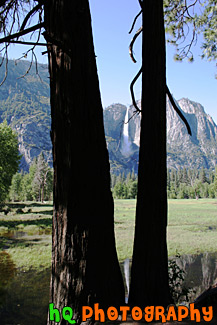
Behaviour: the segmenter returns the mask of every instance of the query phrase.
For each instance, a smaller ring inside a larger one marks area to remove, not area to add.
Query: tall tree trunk
[[[42,183],[41,194],[41,203],[45,202],[44,201],[44,185],[45,187],[44,183],[44,179]]]
[[[165,57],[165,37],[163,15],[163,1],[157,0],[143,0],[143,45],[142,49],[143,63],[142,90],[142,111],[139,160],[138,183],[138,189],[136,213],[136,223],[130,288],[129,301],[129,305],[147,306],[154,305],[166,306],[171,302],[168,283],[168,264],[166,238],[167,216],[166,173],[166,98]]]
[[[52,138],[53,146],[54,176],[54,206],[52,248],[52,269],[50,301],[61,311],[64,306],[72,306],[77,323],[81,323],[81,306],[99,303],[102,309],[112,305],[118,306],[124,303],[124,287],[116,253],[114,233],[113,200],[110,188],[109,161],[105,138],[103,122],[103,114],[98,81],[91,27],[91,21],[88,0],[50,0],[45,3],[45,37],[53,46],[48,45],[51,93]],[[54,324],[54,322],[48,320],[48,324]],[[62,318],[60,324],[66,323]]]

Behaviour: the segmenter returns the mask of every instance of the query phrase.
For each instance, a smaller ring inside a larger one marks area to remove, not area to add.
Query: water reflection
[[[2,285],[6,285],[14,276],[16,272],[16,268],[10,256],[7,252],[3,251],[1,251],[0,254],[0,284]]]
[[[5,286],[5,291],[3,303],[0,307],[0,319],[2,325],[14,324],[27,325],[45,325],[46,323],[48,306],[49,302],[49,291],[50,273],[50,269],[47,269],[40,272],[36,272],[35,270],[30,270],[26,272],[18,270],[15,276],[10,283]]]
[[[4,303],[7,292],[7,287],[10,283],[10,282],[14,277],[16,273],[16,269],[15,265],[12,260],[10,256],[7,252],[3,251],[1,252],[0,253],[0,309],[3,304]]]
[[[191,303],[205,290],[209,288],[213,284],[217,283],[217,252],[215,253],[207,253],[196,255],[183,255],[179,257],[171,257],[171,259],[175,259],[177,264],[184,272],[184,280],[181,286],[188,288],[192,288],[191,293],[189,297]],[[127,300],[129,283],[130,279],[130,274],[129,269],[131,266],[131,260],[129,264],[129,259],[126,259],[121,265],[121,269],[123,276],[125,284],[126,302]]]
[[[21,270],[17,270],[8,253],[4,252],[0,252],[0,292],[3,292],[2,297],[0,294],[0,315],[1,325],[13,324],[28,325],[41,325],[46,324],[48,306],[49,302],[49,293],[50,271],[49,269],[43,270],[39,272],[32,270],[25,272]],[[196,290],[195,296],[197,296],[203,291],[216,282],[217,274],[217,253],[210,254],[206,253],[205,254],[195,255],[185,255],[178,259],[177,260],[177,264],[183,268],[186,273],[184,285],[188,287],[190,286]],[[125,272],[129,280],[129,277],[126,268],[128,261],[125,265]],[[124,274],[124,267],[122,264],[122,270]]]
[[[17,239],[22,238],[26,236],[37,235],[50,235],[52,232],[52,228],[48,228],[38,227],[39,228],[28,231],[24,231],[15,229],[5,231],[1,231],[0,234],[3,237],[11,239]]]
[[[217,283],[217,253],[206,253],[198,255],[184,255],[177,259],[177,263],[185,272],[185,279],[183,284],[187,287],[191,287],[196,292],[192,296],[192,300],[199,295],[205,290],[209,288],[213,284]]]
[[[1,232],[1,235],[4,237],[12,239],[13,238],[21,238],[27,235],[27,233],[23,231],[13,230],[8,230],[4,232]]]

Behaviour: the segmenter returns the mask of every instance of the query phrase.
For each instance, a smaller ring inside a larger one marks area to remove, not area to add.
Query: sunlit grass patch
[[[34,268],[43,268],[50,267],[51,259],[51,244],[52,216],[46,213],[53,210],[52,205],[46,205],[30,203],[21,203],[22,209],[31,206],[32,213],[16,214],[14,210],[17,206],[13,207],[11,212],[7,215],[0,214],[0,250],[6,250],[11,256],[17,267]],[[178,252],[181,254],[196,254],[204,252],[215,252],[217,247],[217,200],[205,199],[198,200],[168,200],[168,251],[170,256],[174,256]],[[136,200],[115,200],[115,234],[118,257],[121,262],[127,258],[132,258],[134,235]]]
[[[132,256],[134,235],[135,213],[136,200],[121,200],[117,199],[116,201],[115,199],[115,225],[116,243],[117,251],[119,260],[122,261]]]
[[[204,252],[215,252],[217,249],[217,199],[201,199],[197,200],[168,200],[168,250],[169,256],[173,256],[178,252],[181,254],[196,254]],[[135,213],[136,200],[115,200],[115,227],[117,250],[120,261],[122,261],[126,258],[131,258],[132,256],[134,235]]]
[[[46,244],[44,243],[40,243],[40,245],[32,245],[25,247],[19,247],[9,248],[7,251],[10,255],[17,268],[22,268],[22,270],[28,270],[32,268],[36,269],[40,269],[49,268],[51,264],[51,241],[49,240]]]
[[[45,204],[29,202],[25,202],[23,203],[15,203],[7,204],[11,211],[6,215],[1,212],[0,215],[0,235],[1,239],[0,244],[0,250],[5,251],[9,254],[16,266],[16,268],[20,268],[27,270],[32,268],[39,269],[50,267],[51,263],[51,249],[52,213],[53,208],[51,204]],[[17,213],[18,209],[22,209],[22,213]]]

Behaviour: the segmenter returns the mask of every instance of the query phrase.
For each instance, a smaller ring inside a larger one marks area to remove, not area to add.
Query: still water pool
[[[42,269],[38,271],[32,269],[25,271],[21,269],[17,269],[10,256],[6,251],[0,251],[0,321],[1,325],[46,325],[47,312],[49,301],[49,293],[50,269]],[[184,286],[194,288],[195,293],[192,299],[197,296],[211,285],[217,282],[217,253],[204,253],[206,254],[194,255],[185,255],[178,259],[177,262],[182,269],[186,272]],[[124,270],[123,265],[122,266],[122,270]],[[21,236],[24,234],[18,234]]]

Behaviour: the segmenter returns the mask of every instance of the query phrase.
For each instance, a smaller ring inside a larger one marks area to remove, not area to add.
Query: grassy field
[[[205,199],[195,200],[191,200],[168,200],[168,229],[167,233],[168,243],[168,252],[169,256],[173,256],[177,253],[184,254],[196,254],[204,252],[217,252],[217,199]],[[118,255],[120,260],[123,260],[128,257],[132,256],[134,229],[135,210],[136,200],[115,200],[115,222],[116,240]]]
[[[177,251],[181,254],[196,254],[204,252],[217,252],[217,199],[201,199],[199,200],[169,200],[169,204],[168,234],[168,247],[169,255],[174,255]]]
[[[5,255],[1,252],[6,251],[15,265],[23,269],[28,269],[33,268],[40,269],[49,267],[51,259],[51,237],[52,215],[52,205],[28,202],[19,204],[9,204],[10,212],[6,215],[0,211],[0,264]],[[217,200],[213,199],[202,199],[198,200],[169,200],[168,205],[168,247],[169,255],[172,256],[177,253],[184,254],[195,254],[203,252],[215,252],[217,249]],[[132,256],[133,241],[134,235],[135,208],[136,200],[115,200],[115,224],[116,242],[119,259],[121,261]],[[19,208],[23,210],[16,210]]]
[[[32,268],[36,269],[40,269],[49,267],[51,263],[51,243],[52,221],[52,214],[53,208],[51,203],[45,204],[26,202],[27,203],[13,204],[8,204],[7,206],[11,211],[6,215],[0,211],[0,251],[6,251],[9,255],[16,267],[21,268],[24,270],[28,270]],[[0,254],[0,264],[5,255],[0,253]]]

